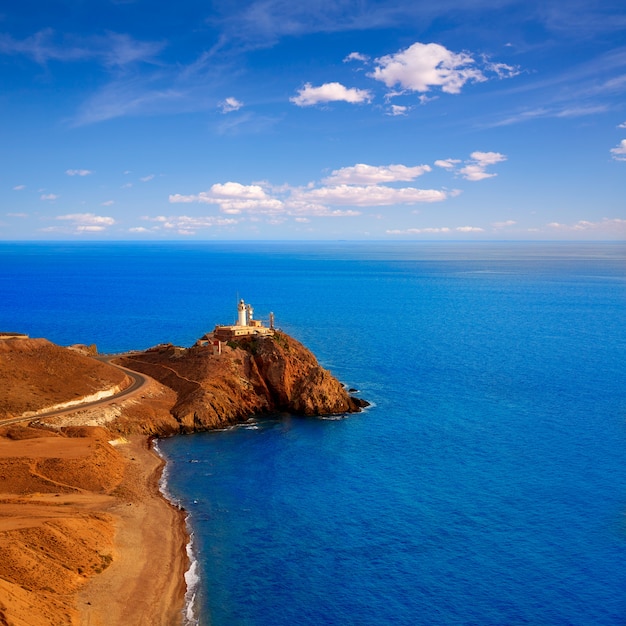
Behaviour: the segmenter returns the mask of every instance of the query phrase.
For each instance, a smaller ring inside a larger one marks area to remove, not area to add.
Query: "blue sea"
[[[188,510],[199,584],[194,589],[192,622],[203,626],[386,625],[626,625],[626,245],[603,243],[249,243],[0,243],[0,330],[43,336],[59,344],[96,343],[100,351],[111,353],[169,342],[187,347],[216,324],[234,320],[237,297],[246,299],[261,319],[274,311],[277,325],[312,349],[321,363],[373,405],[367,411],[340,419],[311,419],[285,415],[218,432],[176,437],[158,443],[168,461],[167,491]]]

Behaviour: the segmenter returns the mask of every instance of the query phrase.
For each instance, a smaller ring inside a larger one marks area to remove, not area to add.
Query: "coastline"
[[[109,568],[89,581],[78,594],[78,606],[82,622],[93,626],[106,626],[110,624],[172,626],[182,624],[187,590],[185,575],[189,568],[188,546],[190,538],[187,529],[185,512],[168,500],[159,487],[165,461],[151,446],[149,438],[142,436],[131,436],[129,443],[119,446],[120,452],[132,463],[125,487],[134,492],[130,502],[118,502],[108,511],[115,518],[114,559]]]
[[[182,626],[197,626],[199,622],[196,609],[195,602],[200,579],[198,573],[198,563],[194,545],[194,534],[190,519],[190,514],[185,511],[175,497],[168,490],[168,474],[167,457],[161,450],[159,446],[159,437],[150,439],[151,447],[155,454],[161,459],[163,463],[158,482],[159,491],[161,495],[170,505],[184,514],[184,527],[187,537],[187,542],[185,548],[188,566],[184,574],[185,591],[184,596],[184,605],[182,611]]]

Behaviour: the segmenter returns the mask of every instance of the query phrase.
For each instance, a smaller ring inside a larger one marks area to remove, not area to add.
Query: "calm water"
[[[0,329],[45,336],[59,344],[94,343],[107,353],[169,341],[187,346],[218,322],[231,321],[237,295],[252,303],[259,318],[274,310],[277,324],[313,349],[322,363],[376,406],[364,413],[336,421],[284,417],[222,432],[174,438],[159,443],[169,460],[169,490],[190,512],[201,578],[195,605],[202,625],[561,624],[626,624],[626,248],[617,244],[253,244],[152,245],[0,244]]]

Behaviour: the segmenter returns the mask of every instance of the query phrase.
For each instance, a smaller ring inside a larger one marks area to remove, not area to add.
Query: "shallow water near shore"
[[[44,336],[60,344],[96,343],[102,352],[115,352],[167,341],[187,346],[216,323],[231,322],[237,295],[252,303],[259,318],[275,312],[277,325],[307,345],[336,376],[375,404],[369,411],[337,420],[305,419],[288,416],[255,422],[227,431],[166,439],[158,444],[168,459],[168,489],[189,512],[201,581],[195,603],[199,625],[386,624],[624,624],[626,611],[626,252],[623,244],[362,244],[334,243],[167,244],[0,244],[0,329]]]

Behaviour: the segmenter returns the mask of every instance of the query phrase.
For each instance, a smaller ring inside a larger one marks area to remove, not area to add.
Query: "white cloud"
[[[385,234],[396,235],[403,235],[426,234],[450,233],[451,229],[448,227],[429,227],[427,228],[420,228],[398,229],[387,230]]]
[[[484,232],[484,228],[469,226],[454,227],[456,228],[444,227],[429,227],[419,228],[395,229],[387,230],[385,234],[394,235],[406,235],[429,234],[449,234],[454,232],[467,233],[475,233]]]
[[[26,218],[30,216],[26,213],[7,213],[6,215],[7,217],[20,218]]]
[[[175,231],[179,234],[186,235],[194,235],[198,230],[216,227],[232,226],[239,223],[240,219],[230,218],[226,218],[219,216],[198,216],[177,215],[173,216],[159,216],[153,217],[145,216],[141,218],[159,224],[149,229],[142,227],[136,227],[129,229],[129,232],[144,233],[164,230],[167,232]]]
[[[142,182],[148,182],[155,178],[155,174],[151,174],[140,178],[139,180]]]
[[[386,166],[373,166],[365,164],[357,164],[353,166],[342,168],[338,170],[334,170],[331,175],[321,182],[332,185],[339,184],[359,184],[370,185],[380,183],[384,183],[404,181],[411,181],[427,172],[431,172],[431,167],[427,165],[422,165],[410,167],[399,164],[393,164]]]
[[[340,185],[295,192],[294,195],[297,199],[313,201],[324,204],[358,206],[362,207],[371,206],[388,206],[396,204],[408,204],[438,202],[445,200],[448,196],[444,191],[429,189],[420,189],[411,187],[403,188],[395,188],[377,185],[365,186],[355,186],[342,184]]]
[[[228,182],[223,184],[219,183],[212,185],[210,191],[189,195],[173,194],[169,196],[169,202],[174,203],[190,203],[194,202],[218,205],[221,211],[228,214],[237,214],[245,212],[275,213],[284,211],[284,203],[279,199],[269,196],[260,185],[245,185],[235,182]]]
[[[389,109],[387,113],[388,115],[393,116],[402,116],[406,115],[409,109],[410,108],[406,106],[396,105],[392,104]]]
[[[467,53],[455,53],[436,43],[424,44],[418,42],[406,49],[394,54],[383,56],[374,61],[378,64],[370,76],[384,83],[387,87],[391,88],[398,85],[408,91],[428,92],[432,87],[440,87],[443,92],[457,95],[468,81],[477,82],[483,82],[487,80],[484,74],[476,68],[474,59]]]
[[[456,227],[455,229],[457,232],[470,233],[484,232],[484,229],[479,227],[467,226],[463,226],[461,227]]]
[[[41,200],[48,201],[53,201],[59,198],[60,196],[56,194],[42,194],[40,197]]]
[[[602,233],[611,234],[622,233],[626,236],[626,219],[618,218],[603,218],[600,222],[594,222],[581,220],[573,224],[566,224],[555,222],[547,224],[549,228],[559,231],[574,232],[590,232],[597,231]]]
[[[100,232],[105,230],[107,226],[95,225],[77,225],[76,228],[76,232]]]
[[[16,185],[18,186],[14,186],[13,189],[15,191],[20,191],[26,189],[26,185]]]
[[[466,161],[467,165],[459,170],[464,179],[471,181],[477,181],[497,176],[493,173],[488,173],[485,171],[488,166],[507,160],[506,156],[497,152],[484,152],[476,151],[470,154],[471,161]]]
[[[434,162],[435,166],[449,170],[454,169],[455,165],[461,162],[459,159],[454,159],[448,158],[450,159],[437,160]]]
[[[496,63],[485,61],[485,69],[494,73],[495,73],[497,77],[501,79],[510,78],[519,75],[520,73],[519,67],[512,66],[504,63]]]
[[[492,223],[492,225],[495,229],[501,229],[516,225],[518,223],[514,220],[508,220],[504,221],[496,222]]]
[[[352,61],[367,62],[369,59],[369,57],[358,52],[353,52],[349,54],[343,59],[344,63]]]
[[[363,90],[355,88],[347,88],[343,85],[337,82],[330,83],[326,83],[318,87],[313,87],[310,83],[306,83],[304,87],[299,90],[297,96],[290,98],[290,101],[300,107],[311,106],[321,103],[334,102],[342,101],[354,104],[371,101],[372,95],[368,90]]]
[[[613,159],[620,161],[626,161],[626,139],[620,141],[620,143],[617,147],[610,150]]]
[[[247,214],[247,219],[252,220],[264,215],[267,220],[284,219],[287,215],[299,218],[312,217],[351,217],[360,215],[358,208],[409,205],[440,202],[460,194],[458,190],[423,189],[412,186],[398,187],[393,185],[400,182],[411,181],[432,170],[430,165],[407,166],[400,164],[377,166],[357,164],[335,170],[326,178],[301,187],[286,185],[275,186],[263,181],[247,185],[232,181],[213,184],[209,190],[193,194],[170,194],[169,201],[174,204],[196,203],[216,205],[221,213],[232,215]],[[152,220],[170,220],[161,216]]]
[[[93,171],[88,170],[84,169],[68,169],[65,173],[69,176],[78,176],[82,177],[87,176],[93,174]]]
[[[240,101],[233,97],[228,97],[219,103],[220,111],[225,114],[236,111],[240,109],[245,105]]]
[[[113,200],[109,200],[101,203],[101,206],[110,206],[114,204],[115,202]]]
[[[620,124],[616,127],[622,129],[626,129],[626,122],[624,122]]]
[[[92,213],[78,213],[74,214],[69,214],[58,216],[54,219],[70,221],[74,222],[78,230],[88,230],[96,227],[101,230],[103,228],[115,224],[115,219],[107,216],[99,216]]]

